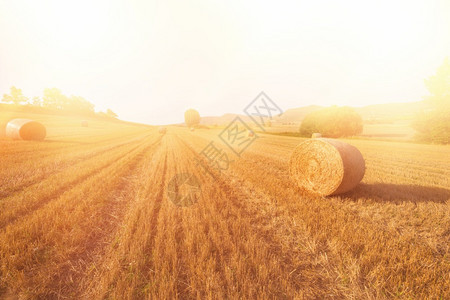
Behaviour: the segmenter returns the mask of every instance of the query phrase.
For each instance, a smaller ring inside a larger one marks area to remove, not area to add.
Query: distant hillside
[[[311,106],[308,106],[297,108],[290,109],[286,110],[283,114],[274,118],[276,122],[284,124],[294,123],[298,123],[302,121],[307,115],[319,109],[323,108],[323,106],[313,105],[309,105]]]
[[[353,107],[362,117],[365,122],[370,123],[383,123],[404,120],[412,120],[416,114],[421,111],[429,109],[429,105],[422,101],[423,102],[401,103],[378,104],[361,107]],[[310,106],[288,109],[281,115],[273,118],[273,124],[299,124],[308,114],[324,107],[325,106],[311,105]],[[251,121],[250,118],[245,115],[235,114],[225,114],[222,116],[207,116],[201,118],[201,124],[208,125],[223,125],[228,123],[237,116],[241,117],[244,122]]]
[[[402,103],[378,104],[355,108],[355,109],[366,121],[375,120],[384,121],[388,120],[392,121],[401,120],[412,120],[419,112],[430,109],[429,104],[423,101],[420,102]]]
[[[241,117],[244,122],[246,122],[251,121],[249,117],[245,115],[243,115],[227,113],[221,116],[211,116],[201,117],[201,119],[200,123],[204,125],[219,125],[226,124],[230,122],[237,116]]]
[[[152,127],[149,125],[131,122],[109,117],[94,115],[96,114],[84,115],[75,114],[65,111],[60,111],[37,107],[25,106],[18,106],[0,103],[0,139],[5,137],[5,129],[8,122],[13,119],[20,118],[31,119],[43,123],[45,126],[50,128],[49,132],[50,136],[56,132],[64,132],[65,127],[80,127],[80,122],[83,120],[89,121],[89,128],[93,129],[101,127],[116,126],[118,129],[121,126],[148,127]]]

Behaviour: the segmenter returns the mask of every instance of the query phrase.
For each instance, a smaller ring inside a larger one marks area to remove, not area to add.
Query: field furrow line
[[[434,249],[420,237],[405,233],[401,234],[393,227],[388,227],[373,220],[363,216],[359,212],[349,209],[346,202],[339,201],[339,197],[327,199],[315,199],[299,194],[298,189],[290,184],[287,175],[273,174],[266,176],[268,170],[276,170],[276,166],[272,167],[270,162],[264,162],[259,157],[233,166],[239,174],[245,175],[251,169],[253,175],[246,177],[247,181],[252,183],[254,187],[266,193],[276,200],[278,204],[286,207],[289,211],[298,213],[296,219],[305,221],[312,234],[319,240],[333,250],[334,256],[342,258],[339,267],[341,274],[355,274],[350,280],[356,284],[354,291],[358,290],[362,292],[367,289],[374,296],[391,296],[399,292],[399,286],[405,289],[404,284],[409,284],[405,291],[415,297],[429,293],[428,286],[421,277],[427,266],[434,266],[433,273],[437,274],[432,278],[433,286],[444,287],[450,264],[443,259],[449,252]],[[388,273],[394,280],[384,283],[372,280],[380,275],[373,274],[379,272]],[[349,266],[361,265],[361,269],[352,271]],[[399,268],[408,270],[406,280]],[[277,178],[287,178],[281,181]],[[270,178],[271,183],[265,177]],[[389,250],[394,248],[396,252]],[[277,186],[276,190],[271,187]]]
[[[258,280],[271,278],[271,284],[267,285],[262,284],[265,288],[256,292],[267,297],[292,297],[296,296],[311,297],[340,296],[346,288],[344,284],[338,282],[338,276],[325,262],[331,259],[331,255],[324,248],[316,252],[309,250],[316,247],[317,242],[308,235],[306,229],[299,226],[293,226],[292,217],[272,203],[265,195],[253,190],[247,191],[241,187],[243,179],[230,177],[228,173],[217,173],[215,177],[208,177],[204,178],[210,189],[218,191],[219,195],[209,193],[207,199],[217,199],[210,204],[207,215],[213,215],[225,224],[240,224],[238,228],[231,226],[222,226],[224,231],[215,234],[221,236],[226,235],[233,245],[229,250],[230,254],[237,251],[241,256],[250,258],[250,264],[241,272],[246,272],[246,277]],[[218,237],[213,244],[219,249],[223,248],[222,239]],[[195,157],[199,154],[192,147],[185,143]],[[245,240],[239,239],[245,233],[250,242],[246,243]],[[218,263],[218,265],[227,265],[226,261],[231,258],[224,257],[224,264]],[[247,246],[252,243],[258,250]],[[230,207],[224,211],[223,206]],[[200,172],[198,176],[206,176]],[[221,274],[228,274],[225,270]],[[233,281],[228,280],[232,286]],[[260,269],[264,265],[266,269]],[[207,219],[202,221],[208,223]],[[214,173],[212,169],[208,171]]]
[[[66,140],[55,140],[53,136],[44,141],[39,142],[29,141],[2,141],[2,148],[0,151],[4,159],[22,157],[35,157],[35,155],[44,155],[51,154],[55,151],[59,152],[63,152],[66,150],[75,146],[88,148],[93,145],[100,144],[113,144],[118,141],[125,139],[128,139],[133,136],[139,136],[150,130],[134,129],[132,130],[126,130],[120,135],[115,132],[111,133],[111,131],[106,132],[105,134],[89,135],[85,137],[81,136],[79,140],[71,138]],[[65,134],[63,135],[66,139],[69,135]]]
[[[125,215],[129,207],[135,198],[140,188],[141,177],[149,171],[142,167],[147,162],[152,159],[156,150],[155,146],[160,146],[159,141],[138,154],[136,159],[128,166],[128,173],[121,176],[121,181],[109,195],[105,206],[99,211],[95,217],[97,221],[95,230],[91,231],[83,242],[86,246],[85,251],[71,254],[62,265],[58,267],[60,269],[53,271],[55,275],[52,279],[53,284],[49,288],[60,297],[67,297],[80,298],[89,279],[89,274],[104,254],[105,250],[110,244],[114,242],[113,238],[119,230]]]
[[[132,153],[143,146],[144,142],[140,142],[138,145],[134,146],[130,149],[128,144],[111,151],[108,156],[97,159],[96,155],[89,160],[83,161],[63,171],[63,172],[50,175],[46,180],[32,185],[27,189],[23,190],[18,193],[6,198],[2,199],[0,203],[0,229],[2,229],[19,218],[29,214],[45,205],[51,201],[59,197],[69,190],[75,188],[84,181],[113,163],[125,153]],[[48,188],[42,189],[43,186]]]
[[[87,250],[86,238],[102,230],[97,227],[97,217],[108,202],[104,195],[113,195],[122,177],[133,172],[137,163],[143,159],[142,154],[146,153],[154,144],[142,144],[139,149],[129,152],[96,174],[91,176],[74,190],[69,190],[56,200],[49,203],[42,209],[23,221],[6,231],[0,234],[0,240],[10,240],[14,236],[14,245],[2,244],[2,260],[6,261],[2,268],[2,285],[23,293],[28,293],[20,287],[34,286],[33,295],[38,295],[57,298],[57,290],[52,289],[51,285],[54,281],[54,276],[59,273],[59,267],[65,266],[63,262],[67,262],[72,256],[76,257],[77,252],[82,253]],[[11,256],[13,249],[22,249],[23,257]],[[28,224],[36,224],[33,228]],[[79,202],[81,194],[83,198]]]
[[[126,297],[131,297],[144,288],[149,271],[148,262],[151,256],[154,239],[158,232],[157,224],[160,216],[161,203],[165,188],[165,174],[167,167],[167,151],[166,138],[164,138],[162,146],[154,154],[151,161],[148,161],[142,169],[144,173],[160,174],[157,176],[144,176],[136,190],[134,197],[130,202],[131,204],[124,215],[120,230],[116,233],[112,243],[107,246],[102,256],[92,265],[96,268],[87,275],[84,281],[85,292],[81,297],[87,299],[103,297],[123,298],[127,291],[131,293]],[[114,291],[109,290],[111,286],[115,287]]]
[[[320,246],[329,249],[329,253],[334,257],[338,258],[335,271],[339,273],[342,282],[350,282],[356,297],[367,293],[372,296],[390,296],[397,293],[401,290],[415,297],[433,292],[427,290],[428,285],[420,278],[432,270],[425,270],[423,266],[435,266],[431,285],[443,287],[448,279],[449,263],[443,259],[448,253],[445,248],[440,251],[434,250],[419,237],[410,235],[400,235],[397,231],[377,223],[348,208],[346,202],[342,202],[339,197],[324,199],[303,195],[291,182],[287,173],[287,166],[283,169],[271,160],[259,155],[252,153],[253,149],[248,149],[238,163],[233,164],[231,169],[241,178],[252,185],[253,189],[259,190],[279,206],[289,211],[295,220],[304,224],[314,239],[318,240]],[[374,282],[372,278],[379,278],[376,272],[389,273],[394,279],[388,283]],[[404,279],[404,273],[398,271],[398,268],[408,269],[408,279]],[[364,268],[352,270],[351,267],[358,265]],[[398,252],[390,253],[389,249],[394,249]],[[408,287],[403,286],[407,283]]]
[[[2,178],[8,178],[8,181],[13,181],[13,183],[8,185],[5,180],[0,188],[0,199],[5,198],[19,191],[24,190],[35,183],[49,177],[51,175],[62,172],[78,163],[83,162],[97,156],[104,154],[121,147],[130,146],[135,143],[137,143],[141,140],[147,138],[145,135],[144,137],[133,139],[126,142],[115,145],[110,145],[94,151],[87,151],[84,149],[78,152],[71,152],[60,157],[53,157],[47,160],[39,161],[38,165],[33,162],[32,167],[22,163],[20,168],[13,169],[12,171],[20,176],[21,180],[14,180],[14,174],[3,174],[6,172],[1,173]]]

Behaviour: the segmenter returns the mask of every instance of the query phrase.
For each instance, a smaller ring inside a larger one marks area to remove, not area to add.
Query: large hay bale
[[[290,159],[290,174],[292,179],[297,183],[299,187],[313,193],[325,196],[343,193],[348,191],[355,187],[363,178],[365,171],[365,161],[360,152],[356,147],[338,140],[319,138],[304,141],[295,148]]]
[[[312,138],[321,138],[322,136],[322,134],[320,133],[313,133],[311,137]]]
[[[45,126],[38,122],[32,120],[26,119],[14,119],[9,121],[6,127],[6,136],[16,140],[43,140],[46,136],[46,130]]]

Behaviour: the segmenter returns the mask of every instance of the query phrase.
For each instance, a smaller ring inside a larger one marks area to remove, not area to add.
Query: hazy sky
[[[255,1],[233,0],[154,1],[36,0],[0,0],[0,94],[7,93],[12,85],[22,89],[28,97],[40,95],[45,87],[57,87],[68,95],[80,95],[94,103],[97,109],[111,108],[123,119],[155,124],[182,122],[184,110],[191,107],[198,109],[201,115],[220,115],[226,112],[239,112],[263,90],[283,109],[313,104],[363,105],[375,103],[417,101],[427,94],[422,80],[433,74],[446,56],[450,56],[450,0],[322,1]]]

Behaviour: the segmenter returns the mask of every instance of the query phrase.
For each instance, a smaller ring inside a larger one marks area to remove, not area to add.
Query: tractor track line
[[[70,182],[65,184],[49,195],[45,195],[45,200],[41,201],[37,200],[35,204],[22,209],[17,212],[12,216],[8,217],[4,220],[0,222],[0,231],[7,227],[9,225],[15,223],[18,219],[28,215],[40,209],[53,200],[59,197],[67,191],[75,187],[92,176],[100,172],[112,162],[116,161],[118,158],[112,158],[112,159],[103,164],[97,168],[88,173],[81,176]],[[160,142],[160,139],[154,143],[146,147],[142,151],[144,152],[151,148]],[[133,152],[144,144],[144,142],[129,150],[128,153]]]
[[[63,291],[63,295],[73,295],[70,297],[78,298],[82,298],[80,286],[83,286],[83,277],[89,265],[92,265],[96,258],[103,253],[105,248],[109,245],[109,241],[116,235],[119,229],[119,225],[123,219],[126,212],[124,208],[136,195],[137,191],[129,181],[123,180],[119,186],[110,194],[108,203],[103,208],[100,213],[103,227],[100,234],[88,237],[86,244],[90,245],[85,253],[69,257],[64,267],[55,277],[55,282],[66,282],[62,285],[58,286],[58,291]],[[137,159],[128,167],[130,172],[120,177],[125,178],[133,175],[137,166],[148,158],[148,156],[153,156],[154,150],[149,154],[148,149],[146,149],[135,156]],[[127,200],[122,203],[113,200],[122,196],[126,196]],[[83,262],[82,266],[75,270],[71,266],[76,265],[77,262]],[[156,144],[153,144],[148,148],[150,149]],[[71,279],[69,282],[67,278]]]
[[[247,199],[254,198],[254,195],[250,195],[247,191],[233,187],[229,182],[231,180],[224,174],[219,174],[214,177],[214,182],[220,190],[224,193],[226,198],[232,206],[240,212],[240,216],[234,215],[235,219],[245,219],[247,224],[254,234],[266,245],[270,245],[270,252],[278,253],[282,253],[281,248],[279,248],[280,242],[284,237],[279,235],[277,229],[270,229],[270,232],[260,232],[259,227],[263,224],[269,224],[272,219],[276,217],[281,217],[289,219],[284,213],[277,209],[274,216],[272,213],[261,214],[257,211],[251,209],[253,204],[248,206],[242,199]],[[300,282],[295,279],[301,277],[300,269],[315,269],[315,284],[321,283],[322,287],[332,285],[333,278],[326,279],[320,274],[327,274],[331,270],[326,270],[321,267],[306,266],[302,265],[295,269],[297,273],[292,273],[293,263],[289,257],[285,257],[285,261],[281,267],[290,274],[291,282],[292,287],[299,286]],[[295,253],[299,256],[305,256],[306,254],[294,248],[290,250],[291,258]],[[242,247],[244,246],[234,242],[236,247],[240,252],[249,254],[247,250]],[[192,147],[182,140],[182,141],[195,156],[199,157],[199,153],[195,151]],[[325,254],[330,258],[332,253],[324,252],[325,248],[316,255],[316,259],[321,255]],[[224,220],[229,220],[231,214],[227,213],[227,215],[219,214]],[[312,236],[306,235],[306,239],[314,240]],[[234,236],[230,228],[227,235]],[[267,197],[267,195],[259,193],[261,197]],[[265,205],[262,201],[259,205]],[[315,295],[317,298],[321,295]],[[214,170],[210,169],[211,173]]]
[[[74,157],[68,161],[68,164],[64,164],[64,168],[56,168],[59,170],[56,172],[51,172],[55,169],[50,170],[35,178],[34,177],[32,182],[26,182],[8,189],[8,188],[0,190],[0,199],[3,198],[9,197],[22,190],[33,185],[38,181],[42,181],[52,175],[63,172],[67,169],[76,165],[84,161],[108,152],[137,142],[136,140],[132,140],[121,144],[116,145],[101,149],[97,152],[85,154],[86,151],[82,152],[80,156]],[[49,164],[52,164],[52,161],[48,161],[43,167]],[[61,158],[61,163],[63,160]]]
[[[133,151],[138,153],[136,154],[130,154],[133,152],[129,152],[127,155],[130,159],[128,163],[129,163],[133,164],[132,165],[128,167],[130,168],[130,172],[133,172],[135,168],[132,168],[133,166],[136,167],[137,163],[142,160],[144,155],[147,151],[147,149],[151,148],[153,146],[158,143],[158,142],[147,146],[142,149],[143,150],[137,151]],[[34,273],[39,272],[37,271],[42,270],[43,266],[39,269],[34,268],[31,270],[33,274]],[[96,173],[97,174],[98,174],[104,170],[102,169],[101,171]],[[28,276],[32,276],[31,272]],[[116,161],[118,162],[122,160],[121,159]],[[30,277],[29,280],[32,280],[32,277]],[[2,286],[6,289],[8,287]],[[60,298],[58,295],[56,298]],[[95,176],[97,175],[92,175]],[[62,204],[61,202],[60,205]],[[42,296],[44,295],[39,295]]]

